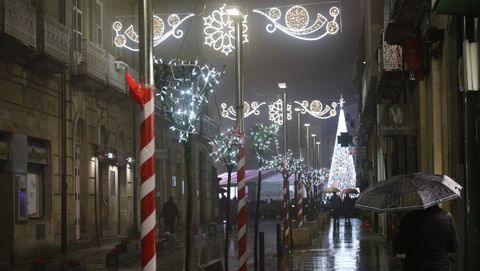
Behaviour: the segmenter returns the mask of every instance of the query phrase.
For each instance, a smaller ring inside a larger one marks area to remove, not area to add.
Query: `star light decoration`
[[[281,24],[282,13],[282,9],[278,7],[273,7],[265,9],[254,9],[253,11],[266,17],[270,22],[266,27],[267,32],[272,33],[278,29],[288,35],[301,40],[312,41],[318,40],[328,35],[333,35],[337,33],[340,28],[336,18],[340,15],[340,10],[338,7],[334,6],[329,9],[329,14],[331,18],[330,22],[323,14],[318,13],[314,22],[310,26],[310,16],[308,10],[304,7],[299,5],[289,6],[284,15],[284,25]],[[324,32],[319,30],[324,29]]]
[[[185,14],[173,14],[169,15],[166,19],[166,23],[164,22],[165,18],[160,17],[163,15],[153,15],[153,46],[156,46],[164,41],[171,36],[172,36],[178,39],[182,37],[184,33],[179,27],[183,22],[189,18],[195,15],[192,13],[187,13]],[[133,25],[130,25],[123,31],[123,24],[119,21],[115,21],[112,26],[112,27],[115,32],[114,42],[115,46],[121,48],[125,48],[132,51],[139,51],[138,45],[139,43],[139,35],[135,31]],[[169,29],[167,31],[167,24]]]
[[[220,162],[230,171],[237,166],[237,161],[239,153],[239,146],[241,142],[240,134],[238,130],[233,128],[230,128],[223,132],[218,135],[209,143],[212,148],[212,151],[210,155],[213,158],[215,162]]]
[[[294,101],[294,105],[300,107],[300,114],[308,114],[319,119],[327,119],[336,116],[338,103],[334,102],[325,105],[318,100],[308,101],[305,100],[301,101]],[[268,105],[269,111],[268,110],[269,120],[278,125],[283,125],[283,103],[281,99],[280,99]],[[252,115],[260,115],[260,108],[268,103],[264,102],[253,101],[252,103],[244,102],[244,119]],[[236,113],[233,106],[229,106],[225,103],[221,103],[222,110],[221,114],[223,118],[227,118],[231,120],[236,120]],[[292,115],[291,104],[287,104],[287,119],[291,121]]]
[[[220,78],[224,72],[218,70],[214,67],[211,68],[206,65],[200,66],[197,61],[188,61],[175,59],[166,64],[159,60],[155,60],[154,67],[155,75],[155,86],[158,91],[155,96],[160,96],[163,109],[169,118],[172,124],[170,129],[179,133],[179,142],[186,142],[189,134],[194,134],[198,133],[199,114],[204,104],[208,103],[208,96],[219,82]]]
[[[219,51],[226,55],[232,52],[235,48],[234,44],[235,38],[235,22],[227,13],[225,9],[226,5],[225,3],[223,6],[218,9],[213,11],[209,16],[203,18],[204,22],[204,33],[205,37],[204,44],[209,46],[213,48],[214,50]],[[243,43],[248,43],[248,36],[247,15],[242,15],[242,29]]]

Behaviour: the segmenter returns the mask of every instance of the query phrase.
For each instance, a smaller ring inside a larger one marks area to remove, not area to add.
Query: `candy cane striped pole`
[[[238,270],[243,271],[247,271],[247,258],[246,247],[247,243],[246,228],[246,207],[245,174],[245,157],[244,136],[245,135],[241,134],[241,143],[239,151],[240,159],[238,164],[237,179],[238,196],[237,203],[238,201],[237,216],[238,242]]]
[[[290,207],[288,191],[289,187],[289,183],[288,178],[284,178],[283,190],[284,202],[284,212],[283,216],[284,220],[283,222],[284,226],[283,239],[283,245],[285,250],[288,250],[289,246],[290,238],[290,229],[289,208]],[[287,171],[286,167],[284,170]]]
[[[129,86],[129,92],[132,97],[142,108],[140,115],[141,121],[141,140],[140,144],[141,148],[140,156],[141,196],[141,267],[143,271],[156,271],[156,230],[155,226],[156,220],[155,193],[155,160],[154,156],[155,148],[154,121],[154,97],[153,88],[144,84],[138,85],[128,71],[125,76]]]
[[[301,180],[300,174],[299,176],[297,185],[298,197],[297,216],[298,226],[299,228],[303,226],[303,186]]]

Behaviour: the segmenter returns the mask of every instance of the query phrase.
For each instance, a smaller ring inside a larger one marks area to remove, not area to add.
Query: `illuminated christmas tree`
[[[340,110],[339,119],[334,149],[328,182],[328,188],[336,188],[341,191],[348,188],[356,188],[356,175],[353,158],[349,150],[349,147],[342,147],[338,141],[338,137],[343,133],[347,133],[347,127],[344,114],[343,107],[344,101],[342,97],[340,100]]]

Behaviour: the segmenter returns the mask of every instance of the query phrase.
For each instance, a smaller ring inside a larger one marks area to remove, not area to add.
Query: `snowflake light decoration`
[[[163,108],[172,124],[170,129],[179,133],[179,142],[186,142],[189,134],[196,134],[199,120],[199,114],[204,104],[208,103],[208,97],[209,93],[213,92],[213,88],[219,83],[219,79],[222,75],[224,71],[218,71],[215,67],[211,68],[206,65],[201,66],[196,62],[178,60],[176,59],[165,65],[162,61],[155,61],[154,69],[155,73],[155,86],[159,92],[156,95],[160,97]]]
[[[184,33],[179,27],[183,22],[194,15],[193,13],[188,13],[186,14],[171,14],[166,18],[167,24],[170,29],[167,32],[167,27],[161,15],[153,15],[153,46],[156,46],[164,41],[171,36],[172,36],[178,39],[182,37]],[[139,51],[138,45],[139,43],[139,35],[135,31],[133,25],[127,26],[123,32],[123,24],[119,21],[115,21],[112,26],[115,33],[114,42],[115,46],[121,48],[123,47],[132,51]]]
[[[283,125],[283,103],[282,99],[278,99],[278,100],[269,105],[269,120],[279,125]],[[292,118],[292,111],[291,104],[287,104],[287,120],[291,120]]]
[[[204,31],[205,37],[204,44],[209,46],[213,48],[214,50],[219,51],[226,55],[232,52],[235,48],[234,44],[235,38],[235,22],[227,13],[225,9],[226,5],[225,4],[217,10],[215,10],[208,16],[203,18],[204,20]],[[242,29],[243,43],[248,42],[248,38],[247,15],[242,15]]]
[[[310,26],[310,16],[308,10],[304,7],[299,5],[295,5],[288,8],[285,13],[284,20],[285,25],[280,24],[280,20],[282,16],[282,10],[277,7],[273,7],[265,9],[254,9],[253,11],[266,17],[270,22],[266,27],[267,32],[272,33],[278,29],[288,35],[301,40],[312,41],[318,40],[328,35],[333,35],[337,33],[340,28],[336,18],[340,15],[340,9],[336,6],[329,8],[329,15],[333,18],[329,21],[326,17],[319,13],[318,12],[314,22]],[[319,31],[324,28],[323,32]]]

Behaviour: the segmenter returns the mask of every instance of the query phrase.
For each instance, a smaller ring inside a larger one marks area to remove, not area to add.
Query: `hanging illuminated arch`
[[[167,25],[165,24],[164,19],[159,15],[153,15],[153,46],[156,46],[164,41],[168,38],[172,36],[178,39],[182,37],[184,33],[183,30],[179,29],[180,25],[186,20],[195,15],[192,13],[187,13],[185,14],[173,14],[169,15],[166,19]],[[112,27],[115,32],[114,42],[115,46],[121,48],[125,48],[132,51],[139,51],[138,47],[139,39],[139,35],[135,31],[133,25],[130,25],[124,29],[123,24],[119,21],[115,21],[112,26]],[[171,29],[167,30],[167,27]]]
[[[290,36],[301,40],[312,41],[318,40],[328,35],[334,35],[339,31],[340,27],[337,21],[337,17],[340,15],[340,9],[336,6],[329,8],[329,15],[333,18],[329,21],[323,14],[318,13],[314,22],[310,26],[310,16],[308,11],[304,6],[296,5],[288,8],[285,13],[284,20],[285,25],[280,24],[280,20],[282,17],[282,10],[277,7],[273,7],[265,9],[255,9],[252,11],[262,15],[270,21],[266,27],[267,32],[272,33],[278,29],[284,33]],[[323,29],[325,31],[319,31]]]
[[[204,44],[212,47],[215,51],[219,51],[226,55],[232,52],[235,48],[235,23],[233,19],[228,15],[225,9],[226,3],[218,9],[211,12],[213,13],[203,18],[204,22]],[[248,15],[242,15],[242,31],[243,43],[248,43],[248,33],[247,19]]]
[[[299,108],[301,114],[308,114],[319,119],[328,119],[337,115],[337,105],[343,105],[344,101],[342,97],[339,102],[333,102],[324,105],[321,101],[317,100],[309,101],[304,100],[302,101],[293,101],[293,104]],[[279,99],[268,105],[268,110],[269,120],[278,125],[283,125],[283,103],[281,99]],[[267,104],[266,102],[251,101],[251,103],[247,102],[244,102],[244,119],[252,115],[260,115],[260,107]],[[224,119],[236,120],[236,112],[233,106],[228,106],[225,102],[220,105],[222,110],[221,114]],[[287,119],[292,120],[292,105],[287,103]]]

